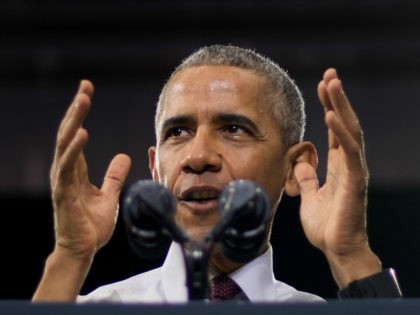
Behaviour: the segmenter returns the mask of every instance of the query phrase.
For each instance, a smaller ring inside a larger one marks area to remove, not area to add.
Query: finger
[[[353,109],[348,99],[343,90],[341,81],[337,79],[333,79],[328,83],[327,90],[329,95],[335,112],[338,118],[342,123],[349,131],[353,137],[353,138],[357,140],[360,145],[361,141],[361,129],[360,124],[358,118]]]
[[[327,89],[328,84],[332,79],[337,78],[337,73],[335,69],[333,68],[328,68],[324,73],[323,78],[318,85],[318,95],[320,100],[324,107],[325,112],[333,109],[330,98],[328,94]]]
[[[321,81],[320,81],[317,88],[318,94],[318,96],[322,105],[323,105],[324,111],[326,112],[333,109],[330,98],[329,97],[327,89],[327,82],[323,80]]]
[[[319,188],[319,184],[315,168],[311,164],[304,162],[300,162],[295,165],[293,170],[296,179],[299,186],[301,197],[302,203],[309,199],[317,193]]]
[[[74,112],[79,106],[79,95],[84,94],[90,99],[93,97],[94,88],[92,83],[90,81],[86,80],[82,80],[79,85],[79,87],[75,95],[71,104],[65,114],[59,127],[58,134],[58,136],[60,136],[63,130],[67,126],[68,122],[73,116]]]
[[[79,85],[77,92],[76,92],[71,104],[67,110],[65,114],[59,127],[58,134],[62,133],[62,129],[66,126],[67,122],[72,115],[76,107],[77,109],[77,97],[81,94],[85,94],[90,98],[94,97],[93,96],[94,89],[93,85],[90,81],[86,80],[82,80]]]
[[[321,102],[323,106],[325,114],[329,111],[334,109],[333,108],[327,91],[327,85],[325,81],[321,81],[318,85],[318,95]],[[328,127],[328,145],[329,149],[338,147],[338,143],[335,138],[334,135],[330,129]]]
[[[131,159],[127,155],[123,154],[117,154],[112,160],[109,166],[103,181],[102,189],[101,189],[104,193],[108,195],[113,196],[117,199],[122,188],[129,171],[131,163]]]
[[[78,174],[83,170],[76,169],[75,165],[77,160],[85,147],[88,141],[88,134],[86,130],[81,127],[77,132],[74,138],[70,143],[67,148],[64,154],[57,160],[58,166],[57,172],[60,178],[60,182],[64,183],[71,183],[73,180],[73,175]]]
[[[323,79],[326,83],[327,83],[331,81],[333,79],[338,78],[337,72],[335,68],[329,68],[324,72]]]
[[[337,78],[337,74],[335,69],[333,68],[328,68],[324,73],[323,78],[318,85],[318,96],[324,109],[324,111],[325,115],[328,111],[333,110],[333,106],[329,95],[327,89],[328,84],[332,79]],[[335,138],[333,133],[328,127],[328,145],[329,149],[338,147],[338,143]]]
[[[346,127],[340,120],[337,116],[335,112],[329,111],[326,116],[326,123],[333,132],[335,137],[339,143],[341,147],[345,153],[345,159],[346,163],[351,171],[360,171],[364,164],[364,158],[363,149],[355,139]]]
[[[79,89],[79,93],[83,93],[87,95],[91,98],[93,97],[94,93],[94,87],[91,81],[87,80],[81,80]]]
[[[72,110],[70,110],[63,120],[62,126],[59,132],[57,138],[56,149],[56,153],[59,157],[65,152],[67,147],[72,140],[75,136],[77,132],[81,127],[89,111],[91,104],[91,100],[89,96],[85,94],[78,94],[72,106]]]

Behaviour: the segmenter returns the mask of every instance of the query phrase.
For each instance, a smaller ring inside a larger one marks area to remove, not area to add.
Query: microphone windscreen
[[[219,196],[218,205],[221,217],[221,221],[228,221],[226,229],[220,243],[220,248],[223,254],[232,261],[241,263],[249,261],[258,256],[261,248],[266,238],[267,228],[267,222],[270,210],[270,203],[267,195],[262,187],[249,180],[236,180],[227,185]]]
[[[170,192],[166,187],[151,180],[142,180],[133,184],[128,190],[123,201],[123,212],[129,245],[132,249],[140,258],[155,259],[163,257],[167,251],[171,238],[165,227],[165,223],[173,220],[175,209],[175,202]]]

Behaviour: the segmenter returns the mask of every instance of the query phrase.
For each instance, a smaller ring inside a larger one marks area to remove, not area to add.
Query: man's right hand
[[[108,242],[114,229],[117,217],[119,195],[129,170],[131,161],[127,155],[121,154],[114,157],[109,166],[100,189],[91,184],[88,177],[86,160],[82,152],[88,140],[88,132],[81,126],[89,111],[94,89],[91,82],[85,80],[80,83],[79,89],[64,117],[58,131],[55,152],[50,174],[52,197],[54,212],[55,246],[54,250],[47,260],[43,276],[33,299],[34,301],[43,300],[74,300],[79,292],[89,269],[95,253]]]

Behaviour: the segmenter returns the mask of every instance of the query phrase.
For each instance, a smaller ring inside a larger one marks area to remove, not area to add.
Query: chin
[[[189,228],[185,228],[185,230],[188,235],[192,240],[197,241],[201,241],[213,228],[213,226],[210,227],[204,226],[199,227],[195,226],[196,227]]]

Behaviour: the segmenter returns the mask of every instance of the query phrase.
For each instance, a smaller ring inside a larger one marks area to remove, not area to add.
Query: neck
[[[219,246],[216,246],[213,250],[209,260],[209,267],[214,273],[219,274],[229,274],[233,272],[241,267],[246,264],[246,262],[240,263],[234,262],[225,257],[221,251],[220,252]],[[265,252],[268,248],[268,242],[265,242],[263,246],[261,248],[259,252],[258,256]]]

